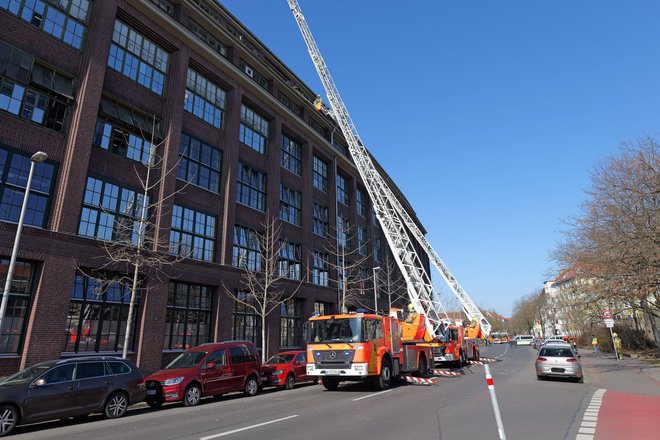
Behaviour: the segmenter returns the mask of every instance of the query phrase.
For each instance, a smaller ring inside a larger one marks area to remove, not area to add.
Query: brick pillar
[[[91,17],[84,44],[84,48],[81,64],[81,73],[77,81],[80,85],[77,91],[75,111],[72,116],[68,143],[60,165],[58,189],[53,201],[52,218],[52,230],[60,232],[76,233],[83,195],[94,132],[110,48],[118,0],[92,1]]]
[[[58,255],[47,256],[42,265],[42,273],[36,277],[38,283],[34,288],[35,293],[32,302],[32,311],[29,318],[21,358],[20,369],[39,362],[59,358],[63,350],[66,339],[66,327],[69,304],[76,270],[69,260]]]

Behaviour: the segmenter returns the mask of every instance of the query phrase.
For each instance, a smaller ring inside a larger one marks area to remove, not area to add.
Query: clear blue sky
[[[578,213],[589,184],[589,171],[598,162],[618,153],[621,142],[660,133],[660,1],[570,0],[408,0],[298,0],[340,92],[364,142],[409,199],[428,232],[428,240],[476,303],[509,316],[515,300],[541,287],[553,267],[548,255],[561,238],[562,220]],[[219,0],[227,8],[318,94],[325,95],[286,0]]]

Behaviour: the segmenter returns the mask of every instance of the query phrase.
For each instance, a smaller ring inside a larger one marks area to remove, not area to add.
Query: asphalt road
[[[219,399],[204,399],[198,407],[188,408],[178,405],[165,405],[161,410],[151,410],[143,404],[132,408],[126,417],[115,420],[107,420],[100,416],[91,416],[83,421],[52,422],[17,428],[12,439],[31,439],[101,440],[110,439],[180,439],[211,440],[216,438],[238,440],[254,439],[321,440],[354,439],[366,440],[377,439],[428,439],[461,440],[498,439],[498,432],[482,366],[471,366],[459,377],[437,377],[437,386],[400,385],[384,392],[376,392],[367,384],[343,384],[337,392],[329,392],[319,385],[300,385],[290,391],[268,389],[254,397],[246,398],[239,394],[229,395]],[[585,410],[594,391],[602,383],[590,383],[590,370],[586,367],[584,384],[555,380],[537,381],[533,367],[536,351],[530,347],[511,347],[506,344],[482,348],[482,356],[499,357],[500,361],[490,364],[507,440],[540,440],[575,439]],[[594,376],[603,379],[604,373],[595,371]]]

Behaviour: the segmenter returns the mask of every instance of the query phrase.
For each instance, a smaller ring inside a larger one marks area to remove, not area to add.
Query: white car
[[[532,345],[533,339],[534,339],[532,335],[517,335],[514,339],[514,340],[518,346],[525,345]]]

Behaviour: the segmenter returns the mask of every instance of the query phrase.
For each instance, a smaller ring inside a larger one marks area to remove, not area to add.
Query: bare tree
[[[286,238],[282,238],[282,224],[278,218],[269,218],[267,213],[265,222],[261,225],[264,230],[259,232],[250,230],[245,238],[249,248],[256,251],[252,254],[243,248],[233,265],[243,268],[240,286],[240,291],[236,292],[223,285],[226,294],[233,300],[252,310],[261,318],[261,347],[263,356],[267,355],[266,318],[282,304],[293,298],[304,281],[305,277],[300,256],[297,257],[297,263],[292,263],[289,259],[283,258],[288,251],[289,242]],[[290,287],[293,281],[294,287]]]
[[[410,302],[405,279],[400,271],[396,262],[388,249],[383,254],[383,260],[380,265],[380,269],[377,272],[377,290],[387,297],[388,305],[390,310],[393,306],[403,308],[406,304]]]
[[[656,345],[660,345],[660,329],[657,322],[660,317],[660,148],[656,140],[650,137],[645,137],[635,143],[624,145],[620,156],[612,158],[596,167],[591,176],[591,187],[587,192],[588,198],[583,205],[581,213],[570,221],[565,240],[555,250],[553,256],[561,268],[579,267],[583,277],[594,280],[591,290],[600,299],[626,307],[642,310],[649,318],[653,331]]]
[[[101,296],[112,284],[118,283],[129,287],[130,294],[129,307],[122,351],[122,357],[126,360],[136,304],[143,280],[151,276],[158,277],[165,273],[165,266],[171,266],[193,254],[192,243],[180,246],[174,254],[170,248],[169,237],[156,233],[158,209],[163,202],[174,196],[177,192],[155,202],[150,199],[149,194],[158,188],[169,175],[176,171],[177,163],[170,168],[165,167],[163,156],[157,152],[167,143],[167,137],[161,140],[156,139],[157,124],[155,114],[151,121],[151,129],[149,133],[141,132],[144,142],[141,149],[132,149],[133,159],[140,161],[145,167],[134,165],[134,171],[140,183],[140,192],[124,191],[120,196],[118,211],[107,206],[104,198],[99,197],[98,206],[105,218],[111,221],[111,227],[107,229],[103,236],[98,236],[105,255],[100,257],[101,265],[96,261],[95,268],[91,270],[75,261],[76,268],[85,275],[96,280],[94,284],[95,295]],[[116,141],[124,140],[127,149],[130,134],[125,133],[116,135]],[[130,275],[124,273],[128,270],[133,269]]]

